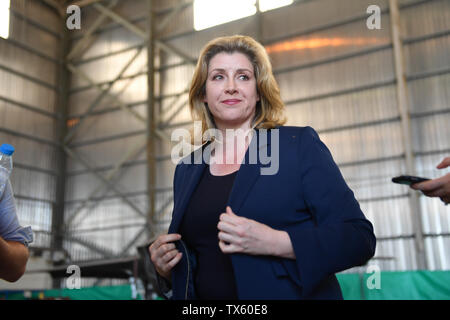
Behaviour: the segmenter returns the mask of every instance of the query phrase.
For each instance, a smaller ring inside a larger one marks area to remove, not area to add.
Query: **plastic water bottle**
[[[8,144],[4,144],[0,146],[0,198],[1,198],[8,182],[10,176],[13,169],[13,165],[12,156],[14,152],[14,147]]]

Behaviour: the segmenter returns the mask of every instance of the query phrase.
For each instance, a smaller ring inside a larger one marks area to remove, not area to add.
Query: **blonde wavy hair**
[[[258,42],[249,36],[237,35],[216,38],[207,43],[202,50],[196,66],[190,87],[189,94],[189,107],[193,121],[201,121],[202,125],[201,133],[202,135],[201,140],[195,140],[194,133],[191,136],[193,141],[201,141],[205,143],[203,135],[206,130],[216,128],[213,116],[204,101],[206,93],[206,83],[209,63],[216,54],[224,52],[231,54],[235,52],[245,54],[253,65],[257,86],[257,91],[260,98],[256,105],[255,116],[252,122],[252,129],[256,128],[258,129],[263,128],[267,129],[274,128],[285,123],[286,119],[284,114],[285,108],[284,104],[281,99],[279,87],[272,72],[272,66],[268,55],[264,47]]]

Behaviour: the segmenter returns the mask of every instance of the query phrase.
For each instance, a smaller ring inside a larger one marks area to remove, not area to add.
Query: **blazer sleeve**
[[[156,270],[156,268],[150,259],[151,266],[152,265],[155,276],[156,283],[155,289],[159,295],[166,299],[172,299],[173,293],[172,286],[172,282],[161,276],[159,274]],[[177,186],[180,183],[179,178],[179,173],[182,162],[176,165],[174,172],[173,187],[173,197],[174,209],[178,199]],[[150,246],[153,242],[148,245]],[[173,217],[173,211],[172,214]]]
[[[303,294],[307,296],[319,285],[321,281],[336,273],[352,267],[365,264],[374,255],[376,240],[372,225],[365,217],[353,193],[344,180],[327,147],[321,141],[317,133],[310,127],[301,128],[299,147],[299,181],[304,200],[315,222],[315,226],[310,228],[291,226],[286,230],[290,237],[296,257],[297,275],[300,279],[294,279],[302,285]]]

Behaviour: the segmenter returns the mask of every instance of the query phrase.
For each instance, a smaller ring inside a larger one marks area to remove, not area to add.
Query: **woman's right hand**
[[[170,280],[171,274],[171,270],[180,260],[183,254],[177,250],[173,242],[181,239],[181,235],[177,234],[165,234],[159,236],[153,243],[149,248],[150,256],[153,263],[155,267],[157,272],[166,279]]]

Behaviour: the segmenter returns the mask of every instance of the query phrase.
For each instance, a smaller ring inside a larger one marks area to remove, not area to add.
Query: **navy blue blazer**
[[[363,265],[374,255],[376,242],[372,224],[366,219],[353,193],[344,180],[327,147],[322,143],[314,129],[307,127],[278,126],[279,143],[274,143],[276,136],[273,129],[267,131],[267,144],[263,140],[262,130],[256,130],[256,134],[253,138],[237,174],[227,203],[237,215],[258,221],[278,230],[284,230],[289,234],[296,257],[295,260],[269,256],[258,256],[238,253],[231,255],[239,299],[342,299],[342,294],[335,273],[356,266]],[[206,144],[183,159],[191,159],[191,164],[180,162],[175,169],[174,182],[174,205],[171,224],[167,233],[177,233],[185,210],[206,166],[202,153],[205,149]],[[173,299],[196,299],[193,277],[196,262],[195,251],[190,248],[181,240],[176,242],[177,248],[184,253],[182,259],[172,270],[172,283]],[[279,165],[276,174],[261,174],[261,169],[272,166],[259,158],[256,164],[250,163],[251,157],[250,149],[256,145],[263,154],[279,154]]]

